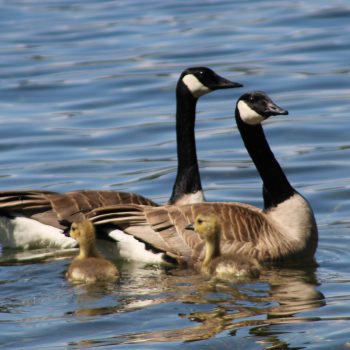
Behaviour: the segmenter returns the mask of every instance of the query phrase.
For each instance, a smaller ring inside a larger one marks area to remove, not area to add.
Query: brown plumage
[[[240,254],[255,258],[261,261],[278,261],[296,258],[312,258],[316,248],[315,241],[315,223],[311,221],[307,225],[299,238],[290,236],[289,232],[284,232],[285,228],[274,219],[274,214],[278,212],[278,208],[269,212],[265,212],[253,206],[240,203],[214,202],[212,203],[202,203],[179,206],[168,206],[156,207],[133,205],[120,205],[96,209],[89,213],[90,218],[96,226],[108,224],[113,224],[142,241],[150,244],[157,249],[164,252],[169,256],[176,259],[180,263],[190,265],[195,264],[204,259],[204,243],[199,235],[190,230],[186,229],[187,225],[193,223],[198,213],[211,211],[217,215],[222,225],[221,230],[220,251],[225,254]],[[305,216],[308,217],[308,209],[305,204]]]
[[[194,224],[187,227],[188,229],[192,229],[202,238],[205,243],[205,253],[203,261],[199,265],[200,272],[206,276],[229,280],[237,278],[257,278],[260,274],[260,266],[257,260],[251,257],[249,258],[241,254],[236,253],[232,255],[228,254],[222,254],[220,248],[221,234],[221,224],[217,215],[211,212],[201,213],[196,216]]]
[[[85,220],[73,223],[70,232],[70,236],[78,241],[80,249],[79,255],[74,258],[67,271],[66,276],[69,281],[76,282],[90,283],[114,281],[116,280],[119,274],[117,268],[113,263],[99,255],[96,249],[95,234],[95,229],[93,225],[90,221],[85,219]]]
[[[8,191],[0,192],[0,211],[11,216],[14,214],[23,216],[34,219],[40,222],[57,228],[64,229],[70,227],[71,223],[84,217],[83,214],[99,207],[107,206],[117,204],[136,204],[156,206],[156,203],[140,195],[132,193],[114,191],[80,190],[63,193],[44,191],[27,190],[29,191]]]
[[[289,113],[278,106],[263,92],[251,92],[241,96],[236,105],[235,118],[244,143],[263,181],[263,189],[264,209],[245,204],[232,202],[196,203],[185,205],[171,205],[156,207],[133,205],[121,205],[95,209],[87,215],[97,225],[113,224],[118,228],[174,258],[180,263],[195,264],[201,261],[204,257],[204,242],[197,234],[186,229],[187,224],[193,223],[199,213],[211,211],[217,216],[222,225],[221,229],[220,250],[223,254],[241,254],[245,256],[255,258],[260,262],[274,262],[295,259],[313,259],[317,247],[318,237],[316,221],[311,207],[305,198],[292,187],[272,152],[265,137],[261,124],[266,119],[275,115],[285,115]]]

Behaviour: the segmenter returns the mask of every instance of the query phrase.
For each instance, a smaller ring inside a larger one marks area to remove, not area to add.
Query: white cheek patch
[[[183,77],[182,81],[187,87],[195,98],[198,98],[210,92],[211,90],[200,82],[195,76],[191,74],[187,74],[187,75]]]
[[[247,103],[242,100],[238,102],[237,107],[240,114],[241,119],[246,123],[250,125],[255,125],[259,124],[266,119],[248,106]]]

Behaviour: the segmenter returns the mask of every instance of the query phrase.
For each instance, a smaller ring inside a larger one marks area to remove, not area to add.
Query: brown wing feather
[[[82,214],[86,213],[96,208],[101,207],[119,204],[127,204],[132,203],[156,206],[156,203],[141,196],[133,193],[110,191],[79,190],[65,193],[59,193],[47,191],[12,191],[0,192],[0,209],[7,214],[23,215],[52,226],[65,229],[73,221],[81,218]]]
[[[116,228],[124,230],[127,233],[144,242],[149,244],[153,247],[160,251],[166,252],[170,256],[174,257],[176,255],[167,241],[152,228],[148,223],[144,209],[149,207],[140,205],[115,205],[117,206],[112,206],[97,208],[88,213],[87,216],[96,226],[107,225],[111,224],[116,226]],[[153,207],[156,209],[161,209],[161,207]]]
[[[268,220],[263,212],[257,208],[248,205],[237,203],[200,203],[180,206],[172,205],[157,207],[130,205],[125,206],[121,205],[99,208],[89,213],[92,220],[97,224],[113,223],[136,237],[142,236],[142,240],[155,246],[181,261],[191,262],[195,263],[203,258],[203,253],[204,244],[198,235],[191,230],[186,229],[187,224],[194,222],[196,216],[200,213],[207,211],[215,212],[222,223],[221,248],[223,254],[232,254],[239,253],[263,260],[275,259],[282,256],[288,247],[283,247],[283,242],[275,247],[278,240],[279,233]]]
[[[42,191],[7,191],[5,192],[0,192],[0,210],[8,215],[21,215],[32,218],[45,224],[48,224],[60,228],[64,228],[59,222],[56,213],[52,210],[52,206],[47,196],[55,193],[54,192]]]
[[[152,228],[162,239],[168,243],[169,247],[169,252],[181,262],[189,263],[192,258],[192,254],[196,247],[196,242],[199,243],[201,242],[197,234],[190,230],[186,230],[185,228],[190,222],[187,218],[186,213],[182,211],[182,207],[174,206],[165,206],[156,211],[151,210],[151,208],[147,207],[145,209],[145,214],[148,224],[150,224]]]

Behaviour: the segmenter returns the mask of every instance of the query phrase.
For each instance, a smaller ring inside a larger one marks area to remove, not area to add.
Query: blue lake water
[[[227,78],[245,84],[243,89],[218,91],[204,97],[198,102],[196,134],[203,186],[208,200],[239,201],[262,206],[261,181],[243,146],[233,119],[235,101],[244,91],[263,90],[291,114],[266,121],[265,129],[270,145],[293,185],[309,199],[317,217],[320,239],[316,258],[319,266],[290,269],[277,268],[265,271],[259,280],[249,283],[211,284],[191,272],[165,269],[117,261],[123,275],[120,282],[108,288],[72,286],[63,277],[70,258],[18,264],[13,259],[41,252],[18,253],[4,250],[0,267],[0,348],[5,349],[73,349],[92,348],[111,349],[345,349],[350,347],[350,67],[350,4],[347,0],[289,1],[189,1],[25,0],[5,1],[0,2],[0,190],[33,188],[57,191],[88,189],[124,190],[139,193],[164,203],[170,194],[176,171],[175,112],[175,85],[180,72],[187,66],[206,65]]]

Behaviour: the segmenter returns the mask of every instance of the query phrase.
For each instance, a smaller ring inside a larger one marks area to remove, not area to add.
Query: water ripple
[[[349,27],[350,7],[345,0],[312,2],[240,1],[112,1],[24,0],[0,1],[1,56],[0,69],[0,112],[1,190],[31,188],[65,191],[79,188],[112,189],[138,192],[164,203],[169,197],[176,170],[175,113],[175,87],[179,73],[187,66],[208,65],[230,79],[244,83],[244,90],[222,91],[203,97],[198,103],[196,130],[198,154],[203,184],[208,200],[235,200],[262,206],[261,181],[239,138],[233,117],[235,100],[245,90],[265,90],[282,106],[289,110],[290,116],[268,120],[265,125],[266,134],[273,150],[291,181],[312,203],[319,225],[320,239],[317,257],[318,269],[270,271],[255,283],[214,286],[193,273],[120,263],[124,277],[120,283],[106,290],[78,288],[68,285],[62,276],[68,262],[49,251],[20,252],[4,251],[1,256],[0,279],[1,286],[0,321],[2,327],[0,345],[5,348],[78,348],[113,347],[135,349],[148,347],[164,349],[186,346],[199,349],[240,347],[252,349],[273,348],[341,348],[349,346],[349,228],[350,150],[349,137]]]

